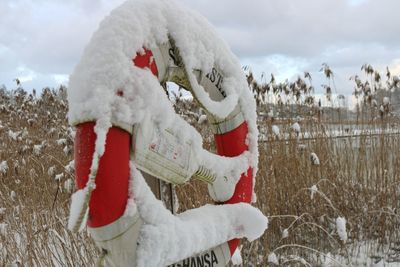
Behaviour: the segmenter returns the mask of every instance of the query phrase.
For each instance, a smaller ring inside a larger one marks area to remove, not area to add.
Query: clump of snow
[[[280,130],[278,126],[276,125],[272,125],[272,131],[275,136],[279,138],[280,134]]]
[[[57,181],[61,181],[64,176],[64,173],[60,173],[60,174],[55,175],[54,179]]]
[[[271,263],[275,265],[279,265],[279,262],[277,257],[275,253],[273,252],[268,255],[268,260],[267,258],[268,263]]]
[[[56,140],[57,145],[61,145],[59,146],[66,145],[67,144],[67,140],[65,138],[61,138],[61,139]]]
[[[389,97],[384,97],[383,100],[383,105],[389,105],[390,103]]]
[[[33,149],[33,153],[36,155],[40,155],[42,151],[43,147],[41,143],[40,145],[34,145]]]
[[[343,217],[337,217],[336,220],[336,226],[337,232],[339,236],[340,240],[343,240],[341,241],[346,242],[348,237],[347,235],[346,226],[346,219]]]
[[[310,155],[310,157],[312,165],[320,165],[320,161],[316,153],[312,152]]]
[[[253,179],[256,175],[258,162],[258,130],[256,124],[256,105],[239,62],[222,39],[217,36],[216,32],[204,18],[195,12],[182,7],[177,1],[149,0],[138,0],[136,1],[127,1],[115,10],[100,24],[100,28],[94,34],[79,63],[70,77],[68,96],[70,106],[68,115],[70,123],[74,125],[86,121],[96,121],[103,120],[108,126],[103,128],[100,134],[96,132],[98,139],[104,141],[101,145],[96,141],[96,154],[100,155],[105,140],[100,135],[105,134],[113,121],[123,125],[131,125],[141,123],[146,113],[163,129],[169,129],[178,134],[182,142],[191,141],[195,148],[195,153],[201,165],[213,167],[219,177],[238,177],[250,167],[253,167]],[[217,118],[225,118],[238,105],[248,125],[249,132],[247,138],[248,152],[238,157],[241,164],[216,164],[216,157],[202,151],[202,139],[195,129],[189,125],[175,113],[172,106],[158,80],[150,71],[133,66],[132,60],[138,52],[143,52],[143,47],[154,49],[169,41],[170,37],[174,40],[182,58],[187,76],[195,96],[207,110],[209,114]],[[209,73],[214,66],[220,66],[225,76],[221,87],[227,95],[221,102],[213,101],[195,77],[193,70],[199,70],[203,73]],[[123,98],[116,93],[123,90]],[[94,161],[99,157],[93,157]]]
[[[316,185],[314,185],[310,188],[311,194],[311,199],[313,199],[316,192],[317,194],[318,190],[318,189]]]
[[[242,255],[241,257],[241,252],[239,248],[235,248],[237,249],[235,251],[231,258],[232,264],[235,265],[241,265],[243,262]]]
[[[56,167],[55,166],[51,166],[51,168],[50,166],[47,172],[50,177],[54,176],[55,175]]]
[[[72,160],[64,167],[67,172],[73,173],[75,169],[75,164],[74,160]]]
[[[21,133],[21,131],[14,132],[11,130],[9,130],[8,133],[9,138],[15,141],[17,141],[19,136]]]
[[[282,239],[284,239],[288,237],[289,236],[289,232],[287,228],[283,230],[282,233]]]
[[[200,115],[198,120],[198,124],[202,124],[207,121],[207,116],[205,114],[201,114],[203,115]]]
[[[0,173],[5,174],[6,174],[9,168],[7,162],[8,161],[2,161],[0,164]]]
[[[139,239],[139,245],[137,251],[137,264],[139,267],[144,266],[164,266],[175,262],[223,243],[234,238],[238,238],[247,237],[250,241],[259,237],[267,229],[268,222],[267,218],[257,209],[246,203],[241,203],[229,205],[208,205],[182,213],[177,216],[172,215],[171,212],[164,207],[161,201],[157,200],[146,183],[142,175],[135,167],[133,163],[130,164],[131,172],[130,189],[136,202],[139,213],[145,223],[141,229]]]
[[[298,122],[294,122],[296,123],[292,124],[291,128],[297,135],[300,134],[301,129],[300,126]]]

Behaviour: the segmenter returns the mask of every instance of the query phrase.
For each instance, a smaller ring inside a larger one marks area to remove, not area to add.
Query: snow
[[[232,256],[231,260],[233,265],[241,265],[243,262],[242,255],[241,257],[241,252],[239,248],[237,248]]]
[[[54,176],[55,175],[56,167],[55,166],[51,166],[51,168],[50,166],[47,172],[49,176]]]
[[[86,121],[97,121],[102,120],[102,130],[98,133],[98,142],[96,142],[96,154],[101,156],[105,139],[99,135],[105,134],[112,122],[124,125],[132,125],[142,122],[145,114],[150,114],[151,118],[163,129],[168,129],[178,134],[181,141],[191,141],[200,164],[204,166],[210,166],[220,178],[235,176],[236,181],[249,167],[253,167],[253,179],[257,173],[258,158],[256,116],[255,102],[246,82],[245,76],[237,59],[204,17],[180,5],[177,1],[155,0],[144,0],[132,1],[128,0],[105,18],[87,46],[79,63],[71,74],[68,95],[70,105],[69,120],[73,125]],[[250,151],[238,157],[236,162],[215,156],[203,151],[201,137],[195,129],[189,125],[175,113],[157,78],[148,71],[134,66],[131,59],[145,47],[152,49],[169,40],[169,35],[173,38],[180,52],[194,94],[211,115],[217,118],[225,118],[238,104],[250,129],[246,140]],[[192,70],[200,70],[204,73],[208,73],[214,65],[220,66],[224,73],[223,88],[228,97],[219,102],[213,101],[197,80]],[[124,98],[117,95],[119,90],[123,90]],[[97,169],[92,163],[93,170]]]
[[[343,217],[337,217],[336,220],[336,226],[339,237],[343,242],[346,242],[348,237],[347,235],[346,226],[346,219]]]
[[[273,252],[269,254],[268,257],[268,263],[271,263],[275,265],[279,265],[279,262],[277,257],[275,253]]]
[[[284,239],[288,237],[289,235],[289,233],[288,229],[284,229],[282,232],[282,239]]]
[[[15,191],[11,191],[10,193],[10,197],[12,201],[16,201],[16,195]]]
[[[34,145],[33,150],[34,155],[40,155],[42,151],[43,146],[41,144],[39,145]]]
[[[133,194],[140,215],[145,223],[140,230],[140,235],[138,241],[140,245],[137,250],[137,263],[139,267],[144,266],[164,266],[168,265],[212,247],[216,246],[234,238],[241,238],[245,237],[251,241],[263,234],[268,224],[268,219],[257,209],[246,203],[241,203],[230,205],[208,205],[195,209],[187,211],[176,216],[172,215],[170,211],[165,208],[161,201],[157,200],[146,183],[141,173],[137,170],[132,162],[130,165],[131,171],[130,190]]]
[[[383,100],[383,105],[389,105],[390,103],[389,97],[384,97]]]
[[[276,125],[272,125],[272,131],[275,136],[278,137],[280,136],[280,130],[278,126]]]
[[[0,173],[5,174],[6,174],[9,168],[7,162],[8,161],[2,161],[0,164]]]
[[[84,217],[86,218],[87,216],[88,211],[85,206],[85,202],[87,194],[87,188],[82,189],[76,191],[76,192],[72,194],[71,199],[71,204],[68,222],[68,228],[69,230],[73,230],[75,226],[78,222],[80,218],[82,210],[86,210],[86,213]],[[86,220],[84,219],[82,223],[79,226],[79,231],[83,230],[86,225]]]
[[[73,193],[68,225],[69,229],[73,228],[83,215],[88,216],[87,200],[95,186],[95,180],[99,161],[104,152],[107,131],[113,124],[130,126],[142,123],[148,115],[161,130],[168,130],[175,134],[181,142],[192,144],[199,166],[206,166],[216,174],[216,183],[228,181],[223,187],[234,187],[242,173],[246,172],[249,167],[253,168],[253,180],[256,176],[258,163],[258,131],[256,123],[256,105],[239,62],[222,39],[217,36],[216,32],[204,17],[182,6],[176,0],[128,0],[103,20],[86,48],[80,61],[70,76],[68,93],[69,107],[68,117],[70,124],[75,125],[82,122],[95,121],[95,132],[97,137],[88,180],[86,187]],[[145,223],[140,230],[139,245],[137,252],[138,266],[164,266],[221,244],[232,239],[245,237],[251,241],[263,234],[268,224],[267,218],[256,208],[245,202],[231,205],[208,205],[174,216],[154,197],[139,171],[130,163],[131,177],[129,193],[125,216],[130,216],[138,211]],[[149,70],[136,67],[131,61],[137,53],[142,53],[144,48],[155,49],[168,41],[173,39],[182,57],[184,69],[191,86],[192,92],[206,110],[208,115],[218,119],[224,119],[238,106],[249,128],[246,140],[249,150],[234,158],[218,156],[203,149],[203,140],[199,133],[176,114],[159,81]],[[222,90],[226,92],[226,97],[220,101],[214,101],[198,81],[193,70],[209,73],[214,66],[218,66],[223,72]],[[79,227],[85,226],[85,220]],[[257,199],[253,193],[252,200]],[[122,90],[123,96],[118,94]]]
[[[296,123],[292,124],[291,129],[297,134],[299,134],[301,129],[299,124],[298,122],[294,122]]]
[[[320,161],[316,153],[312,152],[310,155],[310,157],[312,165],[320,165]]]
[[[67,144],[67,140],[65,138],[61,138],[61,139],[56,140],[57,145],[61,145],[59,146],[63,145],[66,145]]]
[[[62,181],[60,180],[64,177],[64,173],[60,173],[60,174],[55,175],[54,179],[56,180],[54,181]]]
[[[207,116],[204,114],[200,115],[200,116],[198,120],[198,124],[201,124],[207,121]]]
[[[311,194],[311,199],[313,199],[316,192],[317,194],[318,190],[318,189],[316,185],[314,185],[310,188]]]

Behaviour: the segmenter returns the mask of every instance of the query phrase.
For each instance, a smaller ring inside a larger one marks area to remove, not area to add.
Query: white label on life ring
[[[187,167],[190,156],[190,149],[187,149],[188,144],[179,143],[179,139],[167,130],[162,132],[158,127],[156,127],[154,133],[153,137],[149,145],[149,150],[159,155],[165,159],[170,161],[178,165],[183,168]]]
[[[162,129],[149,118],[145,118],[142,123],[135,125],[134,129],[133,140],[135,140],[133,150],[133,156],[138,168],[162,180],[175,184],[181,184],[187,182],[193,175],[199,167],[195,159],[191,142],[183,142],[171,131],[167,129]]]

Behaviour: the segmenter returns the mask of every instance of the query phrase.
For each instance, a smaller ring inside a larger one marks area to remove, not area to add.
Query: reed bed
[[[295,121],[289,120],[274,121],[260,116],[259,125],[262,136],[259,144],[260,156],[256,187],[257,201],[254,205],[260,208],[269,218],[269,228],[259,240],[251,243],[244,241],[241,247],[243,266],[358,266],[358,262],[400,261],[399,225],[400,221],[400,134],[372,134],[366,131],[360,137],[330,138],[327,124],[311,118],[298,121],[300,132],[296,132],[292,126]],[[72,162],[74,130],[68,126],[66,118],[67,106],[65,87],[58,90],[45,89],[41,95],[29,94],[21,89],[12,92],[0,91],[0,266],[93,266],[98,256],[98,251],[86,233],[72,234],[66,228],[70,196],[74,190]],[[194,181],[176,188],[181,211],[212,203],[204,183]],[[198,129],[205,138],[204,148],[214,150],[212,135],[207,122],[197,123],[202,111],[194,102],[176,99],[176,110]],[[397,129],[396,120],[370,123],[368,127]],[[346,220],[346,239],[338,230],[338,217]],[[280,127],[280,136],[273,135],[272,125]],[[319,164],[310,159],[313,152],[318,158]],[[307,139],[302,138],[307,133]]]

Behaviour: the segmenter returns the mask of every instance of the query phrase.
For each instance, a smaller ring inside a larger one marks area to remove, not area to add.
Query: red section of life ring
[[[115,127],[111,127],[107,134],[105,151],[99,162],[99,166],[96,178],[96,187],[93,192],[89,204],[89,208],[88,227],[98,227],[106,225],[113,222],[123,215],[126,207],[128,196],[129,177],[130,173],[129,167],[130,151],[130,133]],[[85,187],[87,183],[95,147],[96,137],[94,130],[95,122],[86,122],[78,125],[76,131],[74,149],[76,185],[80,189]]]
[[[89,205],[89,213],[88,226],[93,228],[107,225],[113,222],[123,215],[128,197],[129,175],[129,161],[130,139],[130,133],[116,127],[112,127],[107,134],[105,153],[101,157],[96,178],[96,189],[93,191]],[[94,131],[94,122],[78,124],[75,139],[75,165],[76,183],[79,189],[84,188],[87,182],[96,141],[96,135]],[[239,155],[248,149],[245,143],[248,131],[247,123],[243,122],[242,124],[232,131],[222,134],[215,135],[215,140],[217,147],[217,152],[219,155],[232,157]],[[230,204],[242,202],[250,203],[252,195],[252,168],[242,175],[236,187],[233,197],[225,203]],[[157,67],[150,50],[145,49],[144,54],[139,54],[133,59],[133,63],[138,67],[143,68],[149,68],[154,75],[158,75]],[[228,242],[231,254],[233,254],[240,242],[239,238]],[[116,93],[122,97],[121,92]]]
[[[105,151],[99,162],[99,166],[96,177],[96,187],[91,196],[89,204],[89,211],[88,226],[94,228],[104,226],[113,222],[122,216],[125,210],[128,197],[128,192],[130,169],[129,171],[130,150],[131,146],[130,143],[131,137],[129,133],[117,127],[112,127],[107,134]],[[77,125],[74,145],[75,171],[76,182],[78,189],[84,188],[87,183],[95,147],[96,137],[94,130],[95,122],[88,122]],[[133,61],[136,66],[143,68],[148,67],[154,75],[158,74],[157,66],[152,58],[152,52],[146,49],[144,55],[137,55]],[[116,95],[123,96],[123,91],[118,91]]]
[[[218,134],[214,135],[215,140],[217,148],[218,155],[232,157],[237,156],[248,150],[248,146],[246,144],[246,139],[248,131],[248,127],[246,122],[244,122],[233,130],[223,134]],[[253,186],[252,170],[250,167],[247,172],[242,175],[239,181],[236,186],[235,191],[231,199],[225,202],[224,204],[233,204],[237,203],[242,202],[250,203],[252,198]],[[227,242],[229,246],[231,255],[233,254],[240,243],[240,239],[234,239]]]

